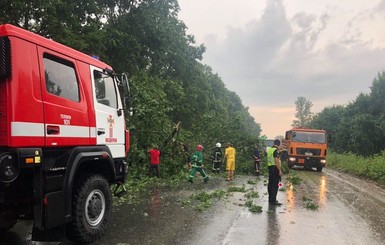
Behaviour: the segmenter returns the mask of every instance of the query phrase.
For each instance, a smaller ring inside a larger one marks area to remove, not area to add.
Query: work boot
[[[283,204],[277,201],[273,201],[275,202],[269,202],[270,205],[279,206],[281,206]]]

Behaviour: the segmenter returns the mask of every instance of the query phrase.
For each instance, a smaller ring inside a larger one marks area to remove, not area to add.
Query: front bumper
[[[325,167],[326,163],[326,159],[322,158],[311,157],[307,156],[299,156],[293,157],[295,156],[290,156],[288,159],[289,166],[290,165],[304,166],[313,167],[318,167],[320,166]]]

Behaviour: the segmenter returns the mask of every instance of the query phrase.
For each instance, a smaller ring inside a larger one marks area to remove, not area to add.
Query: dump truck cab
[[[306,128],[294,128],[285,132],[285,137],[282,141],[282,159],[286,161],[289,167],[291,168],[295,166],[302,166],[305,168],[312,168],[314,167],[320,172],[326,164],[327,144],[327,134],[325,130],[312,129]]]

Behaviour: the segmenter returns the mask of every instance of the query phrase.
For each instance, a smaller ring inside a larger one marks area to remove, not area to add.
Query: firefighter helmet
[[[197,147],[198,152],[199,151],[202,151],[203,147],[200,143]]]
[[[217,143],[216,146],[217,147],[221,147],[221,143]]]

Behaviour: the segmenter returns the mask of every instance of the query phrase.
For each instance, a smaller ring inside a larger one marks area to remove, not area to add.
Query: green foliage
[[[252,191],[248,192],[245,194],[246,199],[247,198],[259,198],[259,196],[258,192]]]
[[[112,66],[117,73],[126,72],[130,75],[131,100],[134,108],[134,115],[127,120],[126,124],[131,130],[131,146],[128,160],[131,166],[130,172],[137,173],[140,177],[147,172],[148,157],[147,150],[150,145],[163,146],[161,150],[161,176],[178,175],[183,168],[183,154],[180,150],[180,143],[187,143],[194,148],[198,144],[204,144],[204,156],[208,159],[216,142],[232,142],[237,151],[237,171],[245,173],[251,170],[251,155],[250,150],[261,132],[260,125],[255,122],[237,94],[228,90],[221,79],[210,67],[200,63],[205,49],[203,45],[196,44],[193,36],[187,34],[187,27],[178,17],[179,9],[178,0],[137,0],[119,1],[87,0],[83,1],[75,0],[51,1],[45,0],[29,2],[14,0],[0,4],[0,23],[12,23],[91,55],[98,55],[100,59]],[[179,121],[182,129],[168,142],[164,142]]]
[[[288,178],[286,178],[288,182],[289,182],[293,185],[297,185],[301,184],[302,180],[300,177],[298,177],[295,173],[291,173],[286,177]]]
[[[245,206],[248,207],[248,210],[253,213],[261,213],[262,211],[262,207],[254,204],[252,200],[248,200],[245,202]]]
[[[298,119],[294,120],[293,121],[292,126],[295,127],[303,127],[308,125],[312,118],[313,113],[311,111],[311,107],[313,106],[312,102],[304,97],[298,97],[296,101],[295,102],[296,108],[296,112],[295,117]]]
[[[227,192],[226,191],[217,189],[218,190],[214,190],[211,194],[211,197],[219,199],[221,199],[227,196]]]
[[[211,207],[214,199],[220,200],[226,197],[228,193],[223,190],[217,189],[210,193],[203,191],[195,194],[189,195],[191,196],[187,199],[182,199],[178,200],[179,204],[183,207],[188,206],[193,206],[194,210],[202,212],[203,211]]]
[[[315,204],[312,199],[306,196],[304,196],[302,197],[303,205],[306,209],[312,210],[315,211],[313,210],[318,210],[319,206],[320,205]]]
[[[379,154],[377,154],[370,157],[365,157],[361,156],[351,153],[340,154],[334,153],[330,153],[327,157],[328,168],[329,167],[348,173],[363,177],[377,182],[385,186],[385,151],[383,151]]]
[[[245,193],[246,192],[245,185],[242,185],[242,187],[232,186],[227,188],[227,191],[230,192],[241,192]]]
[[[339,139],[336,136],[338,132],[338,127],[342,118],[342,116],[345,110],[345,107],[340,105],[332,105],[334,106],[324,108],[321,112],[315,115],[309,124],[309,128],[322,129],[326,130],[328,134],[332,139],[329,143],[329,147],[334,149],[337,148],[335,141]]]
[[[253,213],[261,213],[263,212],[262,207],[263,206],[257,206],[259,205],[252,204],[251,207],[250,206],[248,210]]]
[[[251,184],[252,185],[256,184],[256,182],[250,179],[248,181],[247,179],[247,184]]]
[[[372,82],[371,90],[369,94],[359,94],[355,100],[346,106],[335,106],[326,108],[315,116],[309,125],[315,128],[321,128],[327,130],[331,136],[330,147],[334,152],[341,153],[350,152],[364,156],[371,156],[379,153],[385,149],[385,141],[383,140],[385,136],[385,105],[384,101],[385,91],[385,71],[381,71]]]

